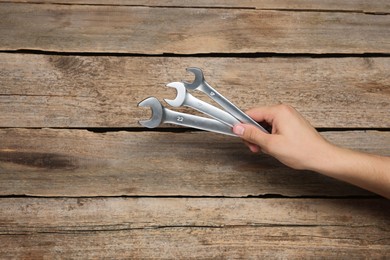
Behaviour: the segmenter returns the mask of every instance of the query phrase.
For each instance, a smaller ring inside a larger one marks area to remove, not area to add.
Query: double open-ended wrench
[[[187,71],[192,72],[195,76],[193,83],[183,82],[186,89],[191,90],[199,90],[207,95],[222,107],[229,113],[239,120],[244,123],[248,123],[254,125],[264,132],[269,133],[267,130],[260,125],[254,120],[242,111],[232,103],[213,88],[205,81],[203,73],[201,69],[195,67],[191,67],[186,69]]]
[[[187,91],[184,85],[184,83],[180,82],[172,82],[166,85],[166,86],[170,87],[175,88],[177,92],[177,96],[174,100],[164,99],[168,104],[174,107],[187,106],[195,109],[229,126],[232,127],[241,122],[228,113],[195,97],[188,92]]]
[[[149,97],[138,104],[139,107],[150,107],[152,111],[152,117],[148,120],[143,120],[139,121],[140,125],[150,128],[154,128],[158,126],[163,123],[169,123],[189,127],[213,132],[233,136],[237,136],[232,132],[232,128],[223,123],[213,119],[201,117],[189,114],[182,113],[167,109],[154,97]]]

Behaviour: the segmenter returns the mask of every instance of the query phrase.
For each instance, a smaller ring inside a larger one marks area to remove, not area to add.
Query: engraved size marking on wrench
[[[201,100],[191,95],[186,89],[184,83],[180,82],[172,82],[168,84],[167,83],[167,87],[171,87],[176,89],[177,95],[175,99],[173,100],[164,99],[168,104],[175,107],[183,106],[187,106],[195,109],[209,116],[214,118],[230,127],[241,122],[228,113]],[[218,92],[211,90],[207,92],[208,96],[213,98],[217,96]],[[174,121],[182,123],[189,119],[187,117],[183,122],[177,121],[177,114],[174,118]]]
[[[184,117],[180,116],[179,117],[178,115],[176,120],[179,122],[183,122],[184,121]]]

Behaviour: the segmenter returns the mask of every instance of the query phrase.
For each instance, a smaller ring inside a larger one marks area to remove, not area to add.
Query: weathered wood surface
[[[277,199],[239,198],[2,198],[0,202],[2,213],[0,217],[0,234],[27,234],[41,232],[53,233],[57,232],[84,231],[100,231],[149,228],[178,227],[203,227],[262,226],[312,226],[316,225],[326,227],[339,225],[345,227],[370,227],[375,232],[390,232],[390,211],[385,209],[390,206],[390,201],[382,199]],[[389,242],[389,236],[383,242]],[[17,222],[12,220],[16,218]]]
[[[151,131],[139,127],[137,121],[150,115],[149,110],[137,108],[137,103],[147,97],[174,98],[174,90],[163,87],[167,82],[192,79],[183,69],[190,66],[203,67],[207,81],[243,109],[283,102],[294,106],[317,127],[334,130],[321,133],[335,144],[367,152],[390,156],[390,57],[390,2],[385,0],[372,1],[246,0],[179,1],[125,0],[112,1],[80,0],[20,0],[0,2],[0,258],[10,259],[95,258],[121,259],[170,258],[277,258],[390,259],[390,202],[361,189],[312,172],[291,170],[269,156],[253,154],[236,138],[196,131],[161,128]],[[84,128],[109,128],[93,132]],[[370,129],[357,132],[355,128]]]
[[[187,258],[213,258],[217,257],[230,258],[265,257],[297,258],[304,257],[330,257],[385,258],[390,256],[389,231],[390,222],[389,202],[381,199],[372,199],[368,200],[354,199],[329,200],[325,199],[268,199],[264,200],[254,199],[200,198],[181,199],[175,198],[82,198],[75,199],[16,198],[5,198],[0,200],[2,212],[0,216],[0,255],[7,258],[52,258],[60,255],[65,258],[83,258],[90,257],[141,258],[145,257],[166,258],[178,257]]]
[[[0,50],[18,50],[23,49],[68,52],[96,52],[153,54],[172,53],[183,54],[206,53],[249,53],[266,52],[289,53],[390,53],[390,17],[386,15],[375,15],[351,12],[306,12],[208,8],[158,8],[123,6],[73,5],[3,3],[0,7]]]
[[[36,3],[40,4],[44,3],[63,4],[68,4],[113,5],[159,7],[179,7],[194,8],[198,7],[203,8],[236,8],[255,9],[272,10],[305,11],[311,10],[316,11],[357,12],[363,12],[385,14],[390,13],[390,3],[386,0],[369,1],[363,0],[342,1],[328,0],[300,0],[296,1],[284,0],[210,0],[199,0],[195,1],[189,0],[111,0],[107,1],[95,0],[68,0],[64,1],[58,0],[0,0],[0,2],[27,3]]]
[[[0,53],[0,121],[2,127],[139,127],[138,120],[150,117],[150,110],[137,107],[138,102],[149,96],[156,96],[161,100],[175,97],[175,90],[164,87],[168,82],[181,80],[192,76],[184,71],[186,67],[197,66],[204,69],[206,80],[238,106],[243,109],[261,105],[270,105],[281,102],[293,105],[316,127],[344,127],[348,128],[361,127],[390,128],[390,80],[389,76],[390,58],[220,58],[119,57],[44,55]],[[208,102],[206,96],[197,95]]]
[[[370,195],[366,191],[315,173],[292,170],[266,155],[251,154],[238,138],[198,132],[193,133],[131,132],[94,133],[83,130],[25,129],[2,129],[0,133],[0,195],[66,196],[119,196],[123,195],[140,196],[241,196],[275,194],[294,196],[329,196]],[[347,132],[328,132],[323,135],[333,142],[346,147],[383,155],[390,155],[390,133],[373,131],[363,132],[355,131]]]
[[[350,227],[341,228],[340,226],[325,228],[315,226],[291,227],[259,227],[242,227],[220,228],[196,227],[191,228],[175,227],[98,232],[52,233],[35,233],[31,235],[21,235],[1,236],[2,248],[2,255],[6,258],[38,259],[43,258],[62,258],[83,259],[87,258],[144,259],[177,259],[198,259],[221,258],[237,259],[250,258],[282,258],[297,259],[317,257],[321,258],[384,259],[389,258],[388,233],[381,231],[373,234],[371,228],[363,227],[354,228]]]

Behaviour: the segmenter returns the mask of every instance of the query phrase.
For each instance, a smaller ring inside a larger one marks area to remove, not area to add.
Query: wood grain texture
[[[0,50],[15,50],[24,49],[65,52],[96,52],[153,54],[172,53],[183,54],[206,53],[249,53],[266,52],[289,53],[390,53],[390,18],[386,15],[373,15],[349,12],[303,12],[208,8],[157,8],[122,6],[32,4],[11,3],[2,3],[0,7]]]
[[[175,98],[175,91],[164,87],[166,83],[184,79],[191,80],[191,75],[185,73],[185,67],[196,66],[203,68],[206,80],[239,107],[244,110],[256,106],[286,103],[293,105],[316,127],[339,127],[352,128],[357,127],[390,128],[390,79],[388,75],[390,64],[390,58],[323,58],[319,59],[307,58],[205,58],[183,57],[179,58],[159,57],[116,57],[44,55],[0,53],[0,127],[139,127],[138,121],[150,117],[149,110],[136,107],[139,102],[149,96],[155,96],[163,102],[163,98]],[[211,101],[203,95],[196,95],[202,100]],[[189,109],[184,111],[194,113]]]
[[[259,227],[280,226],[316,226],[369,227],[375,232],[379,231],[390,232],[390,201],[382,199],[292,199],[224,198],[108,198],[2,198],[0,202],[2,213],[0,217],[0,234],[28,234],[42,232],[50,233],[88,231],[118,231],[126,229],[138,229],[172,227],[210,227],[255,226]]]
[[[381,199],[343,199],[339,200],[315,199],[242,199],[184,198],[93,198],[63,199],[12,198],[0,200],[2,211],[0,218],[0,252],[3,258],[52,258],[59,255],[63,258],[73,258],[100,257],[113,258],[212,258],[285,257],[289,258],[312,257],[353,257],[377,258],[389,256],[389,202]]]
[[[67,196],[118,196],[122,195],[141,196],[240,196],[278,194],[290,196],[308,196],[312,195],[327,196],[369,195],[369,193],[352,186],[315,173],[291,170],[267,155],[251,154],[238,138],[236,138],[201,132],[188,133],[128,132],[94,133],[83,130],[23,129],[1,129],[0,136],[0,195]],[[390,156],[390,133],[373,131],[363,132],[328,132],[323,135],[334,143],[354,149]]]
[[[21,235],[1,236],[2,249],[0,249],[4,258],[52,258],[56,257],[78,259],[92,258],[139,259],[151,258],[162,259],[182,258],[193,259],[227,258],[231,259],[254,258],[281,258],[298,259],[315,257],[322,258],[350,258],[385,259],[389,257],[388,232],[371,233],[372,229],[366,227],[350,228],[330,227],[325,229],[321,227],[268,227],[264,228],[250,227],[214,228],[202,227],[197,228],[169,227],[167,228],[97,232],[55,233],[38,233],[30,235]]]
[[[312,172],[291,170],[267,155],[251,154],[239,139],[204,132],[163,128],[152,131],[139,127],[137,121],[151,116],[149,110],[137,108],[137,103],[147,97],[174,98],[174,90],[163,87],[167,82],[192,79],[183,69],[190,66],[202,67],[208,82],[244,110],[254,106],[289,102],[317,127],[328,128],[322,134],[333,143],[356,150],[390,156],[390,15],[390,1],[280,0],[202,0],[194,1],[160,0],[68,0],[0,0],[0,259],[149,259],[153,258],[206,259],[311,259],[390,259],[390,202],[353,186]],[[347,131],[351,128],[363,128],[371,131]],[[190,109],[179,110],[192,113]]]
[[[390,4],[387,0],[367,1],[363,0],[341,1],[343,2],[332,0],[298,0],[294,1],[284,0],[243,0],[239,1],[233,0],[199,0],[195,1],[189,0],[112,0],[108,1],[94,0],[69,0],[65,1],[57,0],[0,0],[0,2],[27,3],[33,3],[72,4],[112,5],[139,6],[161,7],[214,8],[241,8],[250,9],[304,11],[302,10],[326,11],[363,12],[384,14],[390,12]]]

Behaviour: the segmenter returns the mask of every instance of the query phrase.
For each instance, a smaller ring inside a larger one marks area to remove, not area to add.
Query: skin
[[[246,112],[250,117],[259,122],[264,121],[272,126],[272,134],[266,134],[255,127],[247,124],[239,124],[234,126],[233,132],[241,137],[252,152],[257,152],[261,151],[274,157],[284,164],[292,168],[302,170],[310,170],[350,183],[378,194],[390,199],[390,157],[376,155],[364,153],[340,147],[333,144],[324,139],[306,119],[297,111],[290,106],[282,104],[270,107],[261,107],[252,109]]]

